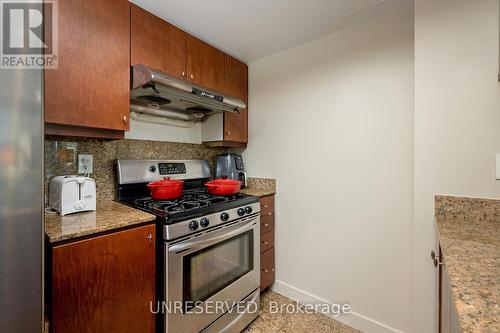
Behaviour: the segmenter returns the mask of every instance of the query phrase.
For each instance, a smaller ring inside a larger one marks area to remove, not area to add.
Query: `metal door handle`
[[[243,226],[236,229],[232,231],[224,233],[218,236],[213,237],[205,240],[194,241],[190,242],[183,242],[169,247],[168,252],[173,253],[177,252],[184,251],[193,247],[203,245],[210,245],[229,238],[249,230],[252,229],[255,224],[255,219],[252,219]]]
[[[151,233],[147,235],[149,236],[147,238],[150,244],[151,242],[152,244],[153,237]]]
[[[433,260],[434,267],[438,267],[440,265],[444,265],[444,263],[440,261],[439,261],[437,258]]]

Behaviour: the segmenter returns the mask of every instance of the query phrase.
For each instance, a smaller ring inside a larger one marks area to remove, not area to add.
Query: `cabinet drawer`
[[[267,251],[261,254],[261,289],[264,289],[274,282],[275,278],[275,251],[273,247]]]
[[[275,219],[274,214],[271,215],[261,216],[260,222],[261,226],[260,227],[260,231],[261,235],[262,235],[271,231],[274,231],[275,227]]]
[[[262,253],[268,250],[273,247],[274,247],[274,231],[270,232],[269,232],[261,236],[261,250],[260,252]]]
[[[270,213],[273,214],[275,210],[274,195],[269,195],[271,196],[268,196],[260,198],[261,210],[261,216],[269,215]]]

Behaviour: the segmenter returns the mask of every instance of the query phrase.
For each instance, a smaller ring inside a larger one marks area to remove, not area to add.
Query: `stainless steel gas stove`
[[[260,207],[258,198],[240,193],[229,196],[217,196],[209,194],[203,186],[205,182],[211,178],[208,162],[199,160],[173,161],[117,160],[118,200],[133,207],[155,214],[163,242],[159,242],[158,255],[158,263],[161,274],[158,296],[162,314],[160,324],[163,332],[174,333],[213,333],[217,332],[232,333],[241,332],[259,313],[260,258],[259,254],[260,236]],[[150,199],[146,183],[162,179],[167,176],[185,181],[183,196],[174,200],[158,201]]]

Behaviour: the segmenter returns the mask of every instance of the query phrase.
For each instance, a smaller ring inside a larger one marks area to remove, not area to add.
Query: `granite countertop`
[[[435,215],[439,239],[443,255],[443,259],[450,282],[452,296],[454,300],[461,329],[463,333],[482,332],[500,332],[500,326],[498,322],[500,315],[499,297],[500,293],[500,200],[479,199],[443,196],[437,196]]]
[[[247,181],[248,181],[247,186],[241,190],[242,193],[255,196],[262,197],[274,194],[276,193],[276,179],[260,178],[253,178],[249,177]]]
[[[245,187],[245,188],[240,191],[242,193],[255,196],[262,197],[275,194],[277,192],[275,191],[266,189],[250,188]]]
[[[127,206],[114,201],[103,201],[97,203],[97,210],[92,212],[77,213],[64,216],[57,214],[45,213],[45,233],[51,243],[69,240],[81,237],[121,228],[143,223],[155,220],[155,216]]]

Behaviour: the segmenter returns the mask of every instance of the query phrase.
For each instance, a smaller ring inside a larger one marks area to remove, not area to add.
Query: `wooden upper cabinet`
[[[130,61],[130,5],[128,0],[66,0],[58,2],[59,41],[58,58],[58,69],[45,69],[45,121],[50,124],[78,126],[79,127],[123,131],[129,129]]]
[[[181,79],[185,79],[186,69],[186,35],[183,31],[160,18],[131,3],[131,65],[142,64],[159,71]]]
[[[155,288],[156,284],[155,225],[144,226],[57,246],[52,249],[52,282],[51,333],[66,333],[89,332],[97,333],[120,332],[127,333],[144,332],[155,333],[155,317],[150,310],[150,301],[155,305],[156,299]]]
[[[244,101],[248,106],[248,69],[247,65],[228,55],[225,55],[225,85],[224,92],[228,95],[236,97]],[[244,108],[239,114],[233,113],[224,113],[224,140],[228,141],[244,143],[248,143],[248,110]]]
[[[186,42],[186,55],[187,79],[192,82],[199,85],[218,92],[223,92],[225,88],[225,54],[219,50],[208,44],[190,35],[187,35]]]

